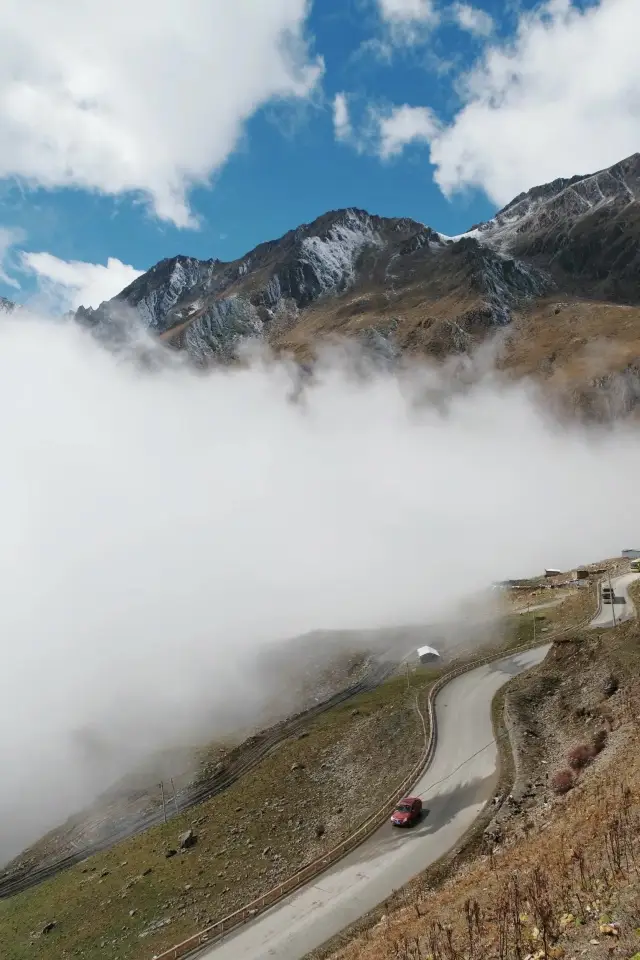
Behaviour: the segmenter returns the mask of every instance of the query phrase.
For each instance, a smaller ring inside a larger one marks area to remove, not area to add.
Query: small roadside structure
[[[576,570],[576,580],[585,580],[589,578],[589,573],[588,569],[584,566],[579,566]]]
[[[549,578],[558,576],[562,574],[562,571],[556,568],[545,568],[545,577]]]
[[[433,662],[440,659],[440,654],[436,649],[430,646],[423,646],[417,649],[418,656],[421,663],[426,663]]]

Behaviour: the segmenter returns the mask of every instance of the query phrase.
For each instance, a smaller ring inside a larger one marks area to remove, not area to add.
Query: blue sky
[[[234,29],[222,0],[209,0],[209,8],[219,7],[219,19],[211,22],[212,36],[222,36],[228,58],[220,72],[205,54],[195,83],[179,76],[182,52],[167,26],[166,41],[176,63],[155,76],[132,74],[121,101],[101,104],[99,81],[93,99],[85,92],[93,60],[79,79],[67,65],[70,51],[83,40],[81,20],[74,37],[59,38],[59,48],[44,36],[40,47],[28,34],[34,77],[51,58],[51,76],[62,81],[56,111],[71,87],[83,86],[73,109],[82,110],[77,128],[67,133],[62,114],[48,136],[60,142],[61,164],[50,163],[51,145],[31,130],[18,129],[18,146],[0,169],[0,239],[4,230],[4,265],[0,273],[0,295],[25,301],[44,285],[68,282],[28,255],[41,252],[56,260],[106,266],[109,257],[140,271],[175,253],[229,260],[329,210],[354,205],[384,216],[409,216],[454,235],[485,219],[520,190],[556,176],[590,171],[634,152],[637,136],[621,102],[632,70],[622,50],[619,84],[598,104],[576,104],[580,86],[573,81],[563,104],[562,85],[588,57],[593,37],[633,15],[633,0],[602,0],[598,3],[551,0],[545,5],[487,0],[471,5],[418,0],[276,0],[282,9],[282,20],[274,24],[272,49],[256,48],[256,57],[284,58],[286,80],[274,75],[272,88],[285,87],[285,100],[260,89],[260,70],[248,96],[256,108],[233,107],[236,88],[246,83],[251,61],[242,63],[243,31]],[[107,108],[123,121],[106,158],[95,159],[82,123],[87,111]],[[186,226],[177,201],[158,199],[173,176],[191,162],[197,173],[186,178],[202,182],[184,190],[187,204],[199,227]],[[158,110],[157,123],[131,140],[126,100],[135,91],[140,127]],[[384,123],[408,106],[403,130],[384,152]],[[350,132],[341,138],[334,127],[335,96],[345,94]],[[158,171],[151,170],[156,153],[169,152],[178,137],[194,142]],[[127,70],[105,34],[103,73]],[[607,145],[598,136],[598,116],[613,116],[616,127]],[[136,149],[143,157],[132,175],[124,153]],[[137,6],[142,17],[150,0],[132,0],[122,6],[122,15]],[[70,17],[84,0],[62,0]],[[191,126],[175,113],[198,109]],[[0,86],[15,90],[15,78],[4,74]],[[241,0],[237,5],[257,9],[261,0]],[[280,30],[286,30],[291,53],[284,52]],[[200,17],[202,0],[187,0]],[[200,18],[193,29],[206,33]],[[216,124],[225,131],[216,142]],[[134,182],[132,191],[117,181]]]

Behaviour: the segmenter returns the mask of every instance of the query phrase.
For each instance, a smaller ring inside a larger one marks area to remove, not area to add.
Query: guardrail
[[[425,749],[421,758],[410,772],[377,811],[368,818],[356,831],[327,853],[308,864],[284,881],[254,900],[187,939],[163,952],[154,955],[153,960],[176,960],[218,939],[272,907],[289,895],[339,861],[367,840],[381,825],[392,812],[396,804],[431,764],[437,743],[437,727],[435,701],[439,692],[457,677],[480,667],[548,644],[563,634],[579,628],[593,619],[593,615],[586,620],[558,631],[546,637],[543,643],[529,643],[483,657],[456,667],[440,677],[429,689],[427,698],[428,728],[424,715],[416,702],[425,735]]]

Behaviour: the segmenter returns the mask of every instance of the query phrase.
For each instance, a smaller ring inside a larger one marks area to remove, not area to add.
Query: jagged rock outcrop
[[[491,220],[474,228],[470,233],[478,239],[512,255],[531,261],[550,271],[565,291],[633,304],[640,304],[640,152],[596,174],[557,180],[518,196]]]
[[[436,304],[444,298],[465,294],[468,301],[458,313],[462,318],[472,308],[493,324],[508,323],[512,305],[542,293],[551,286],[550,278],[541,271],[468,237],[456,242],[413,220],[375,217],[359,209],[333,211],[275,241],[262,244],[246,256],[231,263],[177,257],[162,261],[107,303],[94,310],[79,309],[78,321],[93,328],[102,339],[112,336],[117,342],[132,320],[186,352],[198,363],[232,360],[241,344],[252,338],[291,348],[288,337],[316,308],[334,314],[325,327],[336,335],[342,322],[377,311],[374,321],[358,330],[344,330],[390,361],[404,348],[395,335],[403,319],[384,315],[390,303],[400,307],[407,290],[418,304]]]
[[[553,296],[604,298],[619,303],[640,305],[640,154],[595,174],[558,180],[521,194],[490,220],[453,239],[409,218],[381,218],[358,209],[335,210],[274,240],[261,244],[241,259],[228,263],[178,256],[161,261],[112,300],[95,310],[80,308],[76,318],[109,343],[121,343],[135,324],[189,355],[198,364],[233,361],[244,343],[254,339],[308,360],[318,342],[346,336],[366,346],[367,351],[392,364],[406,351],[440,356],[466,350],[530,306]]]

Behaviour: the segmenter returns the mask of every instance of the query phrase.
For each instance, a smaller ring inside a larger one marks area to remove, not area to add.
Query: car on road
[[[410,826],[416,823],[420,818],[422,814],[422,800],[418,797],[405,797],[398,803],[391,816],[391,823],[395,826]]]

